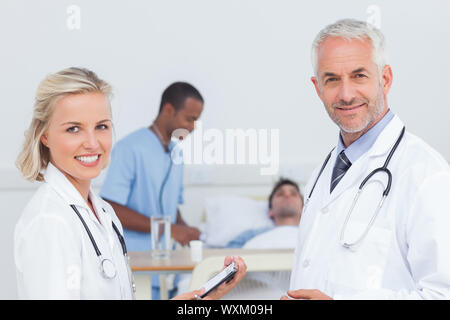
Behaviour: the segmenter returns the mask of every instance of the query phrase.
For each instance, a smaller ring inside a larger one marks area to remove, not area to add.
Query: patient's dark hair
[[[295,188],[298,192],[303,202],[303,197],[299,187],[297,183],[291,180],[286,178],[280,177],[280,178],[273,188],[268,200],[269,204],[269,209],[272,209],[272,201],[273,197],[277,191],[278,189],[287,184],[290,185],[294,186]]]
[[[198,90],[194,87],[188,83],[184,82],[175,82],[165,89],[162,95],[159,111],[160,114],[165,104],[170,103],[174,108],[177,111],[184,107],[184,103],[187,98],[192,98],[197,100],[203,103],[204,102],[203,98]]]

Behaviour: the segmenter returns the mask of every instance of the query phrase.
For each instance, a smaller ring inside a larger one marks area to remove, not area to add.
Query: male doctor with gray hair
[[[305,189],[305,205],[303,210],[291,279],[290,291],[281,299],[450,299],[450,167],[441,155],[419,138],[405,130],[405,125],[389,106],[387,98],[393,79],[393,73],[385,58],[385,44],[383,34],[374,27],[358,20],[346,19],[327,26],[318,34],[313,44],[312,57],[315,74],[311,80],[330,117],[340,129],[336,146],[312,175]]]

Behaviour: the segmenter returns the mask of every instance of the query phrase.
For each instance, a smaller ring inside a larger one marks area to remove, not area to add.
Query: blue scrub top
[[[170,216],[172,224],[176,222],[178,205],[183,203],[183,164],[172,163],[170,173],[163,192],[162,201],[164,213],[160,207],[159,200],[159,193],[165,177],[169,169],[171,153],[165,151],[158,137],[148,128],[142,128],[128,135],[116,143],[111,154],[111,162],[101,189],[100,196],[105,199],[110,200],[134,210],[148,217],[153,216]],[[124,229],[124,235],[128,251],[145,251],[151,249],[150,234]],[[170,142],[169,151],[173,148],[176,143]]]

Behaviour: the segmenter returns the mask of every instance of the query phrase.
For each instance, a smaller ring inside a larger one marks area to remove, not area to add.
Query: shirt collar
[[[91,190],[90,190],[89,194],[89,198],[91,201],[94,208],[98,215],[103,215],[109,213],[107,212],[109,211],[105,210],[105,206],[103,201],[96,193]]]
[[[49,162],[44,175],[44,179],[46,183],[47,183],[70,205],[74,204],[75,205],[88,209],[88,206],[77,189],[75,187],[61,171]],[[90,192],[91,201],[93,202],[97,200],[92,197],[93,192]]]
[[[160,145],[162,150],[166,153],[171,153],[172,150],[176,147],[177,143],[173,140],[171,139],[168,145],[168,152],[166,152],[160,139],[151,129],[147,127],[146,130],[147,128],[146,132],[147,130],[153,138],[154,140],[155,138],[159,146]]]
[[[355,141],[349,147],[345,148],[342,139],[340,132],[339,135],[337,149],[337,154],[340,154],[341,150],[345,150],[345,154],[351,163],[355,163],[359,158],[371,148],[384,128],[385,128],[394,117],[393,112],[389,109],[382,119],[377,123],[369,130]]]

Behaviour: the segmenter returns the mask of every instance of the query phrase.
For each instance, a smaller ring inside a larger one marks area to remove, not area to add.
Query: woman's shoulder
[[[59,254],[61,252],[53,249],[58,246],[71,249],[65,251],[69,254],[76,254],[81,246],[81,242],[76,240],[80,238],[77,235],[79,231],[74,226],[74,214],[70,214],[71,207],[47,184],[43,183],[34,194],[23,210],[14,230],[14,257],[17,269],[23,270],[24,263],[31,256],[35,256],[43,253],[51,255]]]
[[[16,226],[16,229],[25,229],[33,225],[36,221],[45,220],[51,220],[57,223],[64,224],[68,224],[72,219],[71,215],[64,213],[69,212],[70,208],[67,204],[48,183],[42,183],[32,197],[28,202],[23,210]]]

